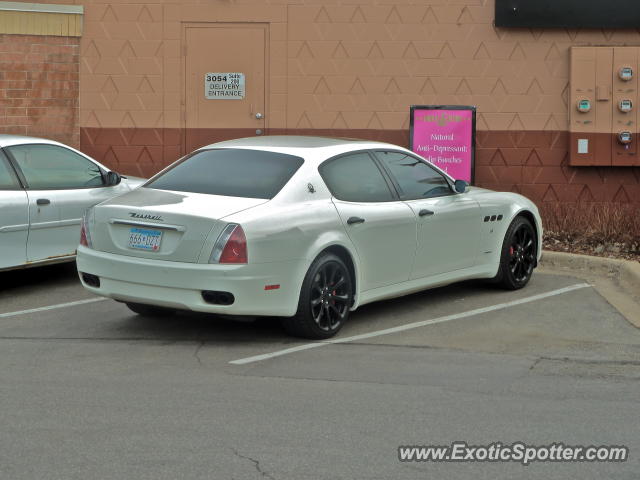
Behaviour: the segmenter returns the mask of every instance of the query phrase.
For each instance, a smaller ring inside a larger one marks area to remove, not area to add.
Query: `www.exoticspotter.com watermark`
[[[469,445],[465,442],[459,441],[443,446],[398,446],[398,459],[403,462],[515,462],[526,466],[535,462],[625,462],[630,454],[627,446],[617,446],[607,445],[595,446],[565,445],[561,443],[555,443],[548,445],[528,445],[522,442],[517,442],[510,444],[495,442],[488,445]]]

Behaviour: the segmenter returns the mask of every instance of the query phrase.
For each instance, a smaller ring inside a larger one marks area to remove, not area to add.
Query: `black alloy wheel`
[[[313,318],[318,327],[323,330],[328,332],[334,330],[343,322],[347,315],[349,310],[351,297],[350,290],[350,282],[348,279],[348,273],[339,262],[328,262],[323,264],[314,276],[310,301],[310,306]]]
[[[313,262],[306,275],[302,285],[297,313],[292,317],[282,319],[283,326],[287,332],[295,336],[314,339],[324,339],[329,338],[336,334],[348,319],[350,308],[353,302],[353,284],[349,270],[341,258],[331,253],[321,255]]]
[[[510,261],[509,262],[509,269],[515,281],[519,283],[527,282],[533,271],[536,257],[535,246],[534,233],[528,224],[522,224],[513,233],[509,250]]]
[[[506,289],[515,290],[524,287],[530,280],[534,269],[537,263],[537,257],[538,245],[536,233],[530,221],[522,216],[518,216],[512,222],[506,232],[502,247],[500,264],[497,276],[492,279]]]

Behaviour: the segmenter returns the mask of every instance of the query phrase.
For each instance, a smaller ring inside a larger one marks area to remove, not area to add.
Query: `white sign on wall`
[[[206,73],[204,82],[205,92],[205,98],[217,100],[242,100],[245,96],[245,77],[244,73]]]

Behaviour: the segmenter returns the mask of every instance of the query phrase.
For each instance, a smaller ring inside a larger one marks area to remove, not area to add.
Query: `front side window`
[[[445,177],[425,162],[413,156],[400,152],[376,152],[377,155],[390,172],[395,179],[399,187],[402,200],[409,200],[449,195],[453,193]]]
[[[2,152],[0,152],[0,190],[15,190],[20,188],[18,183],[12,170],[4,156]]]
[[[168,170],[144,185],[148,188],[215,195],[251,198],[271,199],[281,190],[303,163],[303,159],[296,156],[268,151],[244,149],[211,149],[199,151],[177,162]]]
[[[104,185],[102,173],[98,166],[84,157],[66,148],[54,145],[36,144],[26,144],[6,148],[14,159],[25,178],[29,189],[35,190],[42,189],[66,189],[100,187]]]
[[[340,200],[354,202],[385,202],[395,200],[380,170],[368,153],[364,152],[359,152],[328,161],[320,167],[320,172],[329,189],[336,198]]]

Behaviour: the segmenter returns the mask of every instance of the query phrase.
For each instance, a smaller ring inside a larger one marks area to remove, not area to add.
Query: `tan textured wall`
[[[269,23],[270,92],[268,99],[268,132],[317,132],[385,138],[406,145],[410,104],[473,104],[478,106],[478,138],[477,181],[484,186],[522,192],[538,201],[564,201],[585,200],[627,202],[640,200],[640,172],[638,168],[574,168],[567,166],[567,105],[570,46],[575,45],[619,45],[640,43],[639,31],[498,29],[492,26],[494,4],[492,0],[379,1],[371,0],[295,1],[221,0],[147,3],[143,4],[105,3],[89,0],[85,5],[85,24],[81,55],[81,107],[82,147],[97,158],[126,172],[149,174],[178,157],[181,151],[181,22],[235,22],[256,21]],[[250,132],[222,131],[221,137]]]

